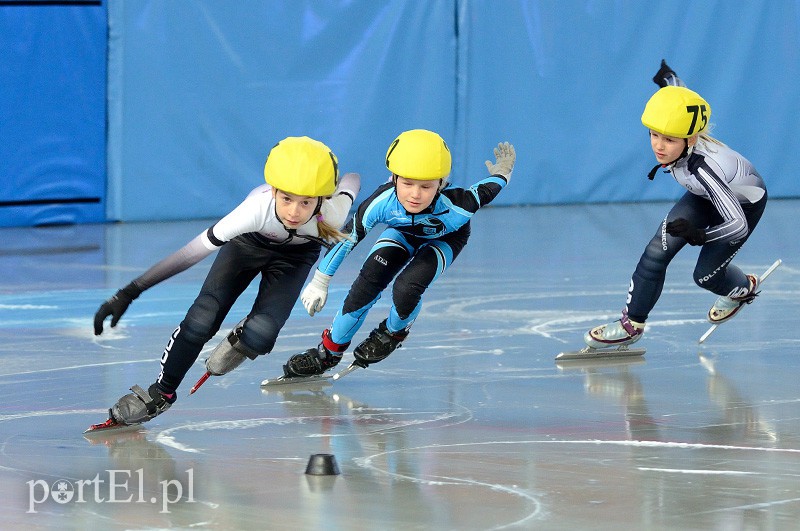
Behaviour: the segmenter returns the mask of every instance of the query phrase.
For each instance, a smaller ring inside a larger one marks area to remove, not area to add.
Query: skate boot
[[[748,274],[749,287],[742,295],[730,296],[720,296],[708,312],[708,321],[713,324],[720,324],[734,317],[744,305],[752,303],[758,294],[759,280],[757,276]]]
[[[291,356],[283,368],[285,378],[314,376],[322,374],[329,369],[335,367],[340,361],[342,357],[342,353],[346,350],[350,343],[342,344],[338,344],[332,341],[330,337],[330,332],[327,328],[322,335],[322,340],[316,348],[309,349],[303,353]]]
[[[111,416],[118,424],[127,425],[136,425],[150,420],[169,409],[172,404],[176,401],[177,397],[175,393],[167,394],[160,390],[157,383],[153,383],[146,391],[136,384],[130,388],[133,393],[123,396],[109,411]]]
[[[357,346],[354,351],[354,356],[359,364],[365,367],[372,363],[376,363],[384,359],[394,351],[401,346],[401,342],[404,341],[408,334],[408,330],[404,330],[397,332],[390,332],[386,326],[386,319],[380,323],[378,327],[371,332],[368,337]]]
[[[584,335],[584,340],[587,345],[592,348],[599,349],[618,346],[630,345],[641,339],[646,324],[632,321],[627,317],[627,312],[623,312],[622,318],[614,322],[598,326],[593,328]]]

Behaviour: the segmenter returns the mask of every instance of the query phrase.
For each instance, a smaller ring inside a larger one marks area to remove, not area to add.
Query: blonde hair
[[[714,124],[709,124],[707,128],[702,132],[698,136],[698,140],[701,140],[708,144],[715,144],[725,146],[723,142],[712,136],[711,133],[714,128]]]
[[[334,244],[349,237],[344,233],[334,226],[328,223],[319,214],[316,216],[317,220],[317,226],[319,237],[326,241]]]

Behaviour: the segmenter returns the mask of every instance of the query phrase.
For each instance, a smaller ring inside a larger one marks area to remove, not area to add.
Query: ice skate
[[[567,351],[559,353],[556,357],[557,361],[580,359],[597,359],[633,356],[642,356],[647,350],[643,348],[630,348],[630,345],[642,338],[645,327],[644,323],[638,323],[630,320],[625,311],[620,319],[614,322],[594,327],[584,335],[585,348],[577,351]]]
[[[759,293],[758,289],[770,274],[782,264],[782,260],[778,259],[761,275],[758,277],[748,274],[747,276],[750,284],[747,292],[739,296],[729,297],[725,296],[719,297],[708,313],[707,318],[712,323],[710,327],[700,338],[697,342],[702,344],[716,329],[719,325],[729,320],[740,312],[745,305],[751,303]]]
[[[137,426],[154,418],[169,409],[176,399],[175,393],[168,395],[159,390],[158,384],[154,383],[146,391],[136,384],[130,388],[133,392],[122,397],[109,410],[109,418],[103,423],[90,426],[84,433],[100,430],[115,429],[131,426]]]
[[[637,323],[629,319],[625,311],[620,319],[614,322],[598,326],[593,328],[584,335],[584,341],[586,345],[592,348],[599,349],[620,346],[628,346],[638,341],[643,335],[645,326],[644,323]]]
[[[746,293],[740,296],[731,297],[727,296],[720,296],[709,311],[707,317],[709,322],[713,324],[720,324],[734,317],[745,304],[749,304],[753,302],[758,294],[759,279],[754,275],[748,274],[749,287]]]
[[[309,349],[302,353],[291,356],[283,367],[284,375],[278,378],[264,380],[260,385],[265,386],[316,381],[332,377],[323,373],[336,366],[341,360],[342,354],[350,344],[337,344],[330,339],[330,331],[326,329],[322,335],[322,340],[316,348]]]
[[[387,357],[395,350],[401,346],[408,334],[407,330],[395,332],[390,332],[386,326],[386,319],[380,323],[378,327],[371,332],[368,337],[357,346],[354,351],[354,356],[359,365],[366,367],[370,364],[379,362]]]

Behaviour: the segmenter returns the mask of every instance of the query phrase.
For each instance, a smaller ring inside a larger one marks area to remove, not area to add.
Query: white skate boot
[[[563,351],[556,356],[556,362],[576,360],[600,360],[608,358],[630,358],[645,355],[646,349],[642,348],[629,348],[630,345],[641,339],[646,324],[632,321],[627,317],[627,312],[623,311],[621,319],[614,322],[595,327],[584,334],[584,341],[587,346],[577,351]]]
[[[632,321],[628,318],[627,313],[623,312],[621,319],[613,322],[595,327],[588,331],[584,336],[584,341],[586,345],[592,348],[599,349],[618,346],[626,346],[632,344],[641,339],[646,324]]]
[[[760,284],[758,276],[750,274],[746,274],[749,281],[749,288],[743,294],[735,296],[720,296],[708,312],[708,321],[713,324],[720,324],[734,317],[745,304],[751,304],[758,294],[757,290]]]

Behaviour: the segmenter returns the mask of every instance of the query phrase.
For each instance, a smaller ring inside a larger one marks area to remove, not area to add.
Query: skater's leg
[[[261,272],[261,278],[257,295],[251,310],[243,326],[241,340],[254,351],[263,354],[271,352],[281,329],[288,319],[311,269],[319,256],[319,249],[315,246],[307,249],[288,251],[273,258]]]
[[[669,235],[666,231],[666,224],[677,218],[683,218],[689,220],[694,226],[705,227],[709,224],[711,217],[708,212],[709,207],[706,200],[687,192],[673,207],[661,223],[652,239],[647,246],[639,261],[631,279],[626,307],[629,318],[633,321],[642,323],[646,322],[650,312],[658,301],[662,292],[668,266],[679,251],[686,245],[686,241],[682,238]]]
[[[726,242],[717,242],[704,245],[700,253],[694,273],[694,278],[697,285],[720,296],[709,311],[708,318],[711,323],[718,324],[732,318],[745,303],[752,302],[758,290],[758,276],[754,274],[746,274],[738,267],[732,264],[731,261],[757,225],[763,213],[767,200],[766,195],[762,200],[755,204],[744,207],[745,215],[748,225],[748,235],[733,244]]]
[[[159,386],[165,393],[174,393],[197,358],[204,345],[216,334],[232,305],[257,274],[257,269],[244,267],[252,259],[245,250],[234,241],[223,247],[217,256],[197,297],[179,326],[173,333],[165,349],[161,359],[161,372],[157,380]]]
[[[463,232],[457,231],[442,238],[423,245],[412,258],[395,280],[393,290],[393,304],[390,310],[388,319],[382,322],[354,350],[354,355],[361,364],[366,365],[383,360],[396,349],[407,336],[410,327],[422,308],[422,296],[429,286],[450,266],[466,244],[469,236],[469,226]]]
[[[337,314],[331,327],[331,339],[340,344],[349,343],[362,324],[369,310],[380,298],[381,294],[406,264],[416,249],[402,234],[393,229],[387,229],[381,236],[373,247],[351,287],[341,309]]]
[[[318,375],[337,365],[353,337],[360,327],[370,309],[380,297],[382,292],[410,257],[412,249],[401,234],[393,229],[387,229],[381,236],[373,247],[345,299],[342,309],[337,312],[330,329],[323,332],[322,340],[317,347],[291,357],[284,366],[284,374],[288,377]]]
[[[662,292],[668,266],[677,253],[686,245],[686,241],[682,238],[672,236],[667,233],[666,226],[669,221],[680,217],[690,220],[696,226],[707,226],[707,206],[700,203],[702,199],[687,192],[673,207],[661,223],[653,237],[646,247],[635,269],[630,282],[626,304],[621,319],[592,328],[584,335],[584,340],[587,345],[594,348],[604,348],[612,346],[629,345],[641,339],[649,313],[655,305]]]

